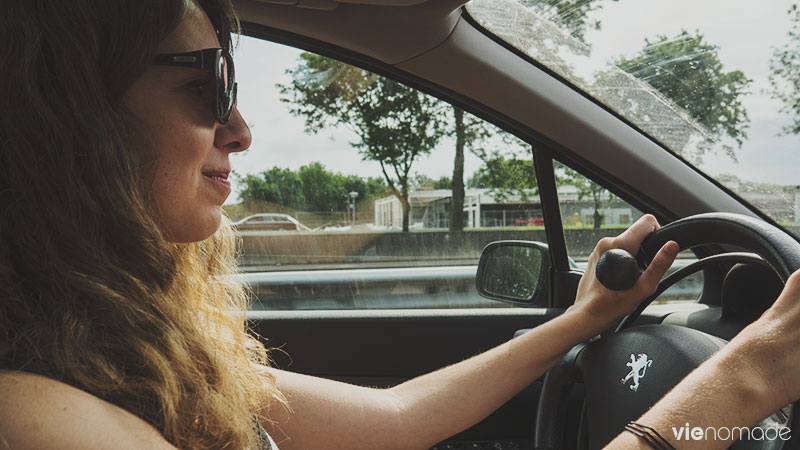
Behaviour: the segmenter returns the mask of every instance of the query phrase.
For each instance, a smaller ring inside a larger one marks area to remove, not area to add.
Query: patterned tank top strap
[[[260,440],[260,447],[253,450],[279,450],[277,446],[258,420],[254,418],[256,425],[257,430]]]

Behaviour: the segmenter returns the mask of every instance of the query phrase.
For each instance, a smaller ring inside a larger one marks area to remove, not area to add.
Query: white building
[[[523,196],[518,193],[512,195],[499,193],[490,189],[466,189],[464,205],[465,228],[500,227],[541,224],[542,212],[538,194],[532,191]],[[448,228],[450,215],[449,211],[451,194],[450,190],[418,190],[409,194],[410,212],[409,220],[411,228],[423,228],[427,229]],[[564,185],[559,188],[559,196],[563,222],[570,225],[589,224],[594,223],[594,206],[592,201],[586,199],[580,200],[576,187]],[[388,196],[374,201],[375,213],[375,225],[398,229],[402,228],[402,209],[400,201],[394,196]],[[610,201],[606,197],[601,200],[603,207],[600,211],[606,225],[623,225],[632,223],[641,214],[623,202],[617,199]]]

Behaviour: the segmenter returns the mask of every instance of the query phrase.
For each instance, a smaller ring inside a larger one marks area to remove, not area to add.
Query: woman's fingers
[[[589,311],[591,316],[598,318],[598,323],[606,326],[623,314],[630,313],[641,300],[654,292],[662,278],[676,258],[680,249],[677,243],[673,241],[666,243],[656,254],[648,267],[642,274],[632,288],[625,291],[610,291],[596,279],[595,269],[598,258],[607,250],[616,248],[625,250],[634,255],[638,252],[642,241],[653,232],[659,229],[659,224],[653,215],[644,215],[620,235],[614,238],[604,238],[599,241],[588,261],[587,268],[579,283],[576,299],[576,304]]]
[[[658,229],[659,225],[654,216],[647,214],[641,217],[632,225],[617,237],[613,239],[613,244],[614,248],[620,248],[625,250],[635,256],[639,252],[639,247],[645,238]]]
[[[599,241],[595,249],[594,256],[590,258],[588,270],[593,271],[597,259],[607,250],[615,248],[623,249],[635,256],[638,252],[641,244],[648,235],[661,228],[654,216],[648,214],[643,216],[616,238],[604,238]],[[646,296],[653,292],[662,278],[676,258],[680,250],[677,242],[669,241],[656,254],[648,267],[642,274],[636,284],[632,289],[636,289],[640,295]]]
[[[790,276],[787,280],[786,285],[784,291],[788,295],[797,295],[800,291],[800,269],[798,269],[790,275]]]
[[[602,255],[606,250],[618,248],[623,249],[635,256],[639,252],[639,247],[644,239],[660,227],[654,216],[648,214],[641,217],[633,224],[619,235],[615,237],[606,237],[599,240],[590,259],[590,264]]]
[[[642,274],[638,283],[645,291],[645,295],[649,295],[654,292],[662,278],[674,261],[680,250],[679,245],[673,241],[667,241],[656,254],[647,268]]]
[[[794,315],[800,303],[800,270],[793,272],[787,280],[783,290],[778,298],[768,312],[769,313],[778,317],[781,319],[789,319],[789,315]]]

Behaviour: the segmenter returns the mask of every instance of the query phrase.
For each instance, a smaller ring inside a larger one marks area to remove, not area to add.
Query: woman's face
[[[191,242],[205,239],[217,230],[221,221],[221,206],[230,193],[228,178],[230,172],[229,153],[246,150],[251,141],[249,129],[235,107],[227,124],[218,124],[209,97],[213,97],[213,79],[206,71],[190,68],[150,65],[126,93],[123,100],[128,109],[147,126],[156,150],[157,161],[151,189],[165,234],[169,240],[176,242]],[[157,53],[180,53],[220,46],[213,27],[204,12],[191,1],[186,1],[186,14],[175,30],[160,43]]]

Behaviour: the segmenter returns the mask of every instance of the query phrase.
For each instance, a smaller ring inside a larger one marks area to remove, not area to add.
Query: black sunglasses
[[[235,80],[232,56],[221,48],[209,48],[190,52],[166,54],[156,54],[154,65],[189,67],[203,70],[209,72],[215,81],[215,103],[214,108],[218,122],[224,125],[229,119],[233,108],[236,104],[237,86]]]

